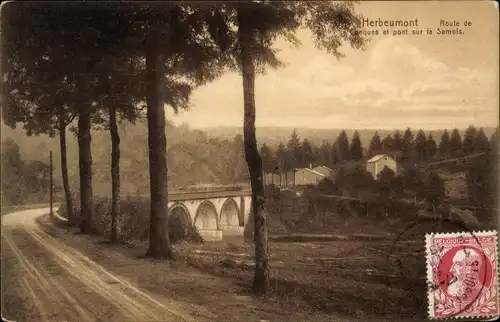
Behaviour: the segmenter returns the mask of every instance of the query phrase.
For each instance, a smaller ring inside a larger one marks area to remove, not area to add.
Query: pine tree
[[[464,155],[468,155],[473,154],[476,146],[477,132],[474,126],[470,125],[466,130],[463,137],[462,148],[463,153]]]
[[[393,151],[394,143],[393,136],[390,134],[384,138],[381,143],[382,143],[382,152],[385,153],[389,153]]]
[[[454,128],[451,135],[450,146],[450,155],[454,157],[457,157],[462,155],[462,141],[461,136],[458,130],[459,129]]]
[[[353,160],[356,161],[360,160],[363,156],[363,149],[358,131],[355,131],[353,135],[352,142],[351,140],[350,153],[351,155]]]
[[[332,166],[332,148],[330,144],[326,141],[323,141],[321,145],[318,148],[318,163],[321,165],[330,166],[328,167]]]
[[[396,130],[393,136],[393,147],[394,151],[401,152],[403,142],[402,137],[402,136],[399,130]]]
[[[348,137],[345,131],[343,130],[342,130],[336,140],[336,146],[337,156],[339,160],[339,162],[343,162],[347,161],[351,159],[349,148],[349,142]]]
[[[450,136],[447,129],[445,129],[442,135],[440,142],[439,141],[438,151],[440,159],[446,159],[450,157],[451,151],[451,143]]]
[[[414,148],[413,144],[414,140],[413,134],[410,128],[407,128],[404,133],[402,143],[402,160],[405,162],[409,162],[412,157],[413,152]]]
[[[296,129],[294,129],[290,136],[286,146],[288,151],[289,151],[289,157],[290,169],[292,169],[297,168],[302,166],[302,161],[301,148],[300,139],[297,133]]]
[[[267,144],[264,143],[261,147],[259,151],[259,155],[260,155],[262,160],[263,168],[264,173],[273,173],[275,169],[275,165],[273,163],[273,157],[272,152],[270,148]]]
[[[284,173],[288,167],[289,162],[288,161],[287,153],[285,145],[284,145],[281,141],[277,147],[275,156],[277,165],[277,170],[280,174],[280,182],[283,171]]]
[[[371,156],[369,157],[374,156],[382,152],[382,144],[378,132],[375,132],[370,143],[368,150],[368,155]]]
[[[335,165],[339,163],[340,161],[340,154],[337,143],[336,142],[332,145],[331,152],[331,160],[333,165]]]
[[[437,145],[431,133],[429,133],[427,140],[427,151],[429,159],[433,160],[436,158],[438,149],[437,150]]]
[[[278,170],[281,173],[287,167],[286,165],[287,163],[286,148],[282,141],[280,142],[276,148],[276,162]]]
[[[313,147],[310,142],[306,139],[304,139],[302,143],[301,150],[302,162],[301,167],[308,167],[308,166],[316,161],[315,158],[313,150],[314,150]]]
[[[418,162],[425,162],[427,159],[428,152],[427,151],[427,139],[425,134],[423,130],[421,128],[417,133],[417,135],[415,139],[415,150]]]
[[[489,141],[487,137],[484,132],[483,128],[480,128],[478,132],[477,133],[476,141],[474,149],[474,153],[481,153],[488,152],[489,150]]]
[[[365,42],[356,23],[359,19],[355,13],[351,4],[345,5],[329,2],[285,2],[254,1],[242,4],[228,4],[223,6],[219,16],[211,10],[206,10],[209,17],[215,17],[217,21],[223,21],[223,26],[213,33],[224,39],[232,37],[223,37],[230,31],[236,29],[236,46],[223,46],[228,48],[228,53],[237,53],[236,57],[232,57],[231,66],[236,60],[240,66],[243,82],[245,153],[249,168],[252,185],[253,212],[255,227],[255,268],[254,281],[252,287],[254,293],[265,293],[268,271],[267,238],[267,222],[264,202],[265,198],[262,183],[259,177],[262,173],[260,160],[256,146],[255,125],[256,112],[255,93],[255,83],[256,73],[262,70],[267,66],[277,67],[282,65],[272,45],[279,35],[283,35],[284,39],[297,43],[294,35],[301,25],[311,30],[316,45],[337,57],[343,56],[339,51],[340,44],[346,42],[356,49],[361,48]],[[218,42],[226,45],[230,41]]]

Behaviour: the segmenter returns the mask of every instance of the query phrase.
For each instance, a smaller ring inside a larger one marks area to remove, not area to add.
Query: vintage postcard
[[[3,2],[0,8],[1,138],[1,319],[7,321],[359,321],[493,320],[499,317],[498,247],[499,217],[499,4],[491,1],[248,1],[167,1]]]

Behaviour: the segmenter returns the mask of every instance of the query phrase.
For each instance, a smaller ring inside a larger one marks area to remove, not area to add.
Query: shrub
[[[322,193],[329,194],[340,195],[341,191],[339,187],[330,179],[329,178],[325,178],[320,181],[317,186],[317,190]]]
[[[150,213],[150,206],[148,198],[138,197],[121,198],[119,212],[117,218],[117,233],[119,241],[127,242],[132,241],[147,241],[149,237]],[[94,211],[97,233],[102,236],[109,238],[111,234],[111,202],[110,198],[94,197]],[[172,242],[176,242],[183,238],[192,242],[201,242],[202,238],[191,223],[189,221],[186,229],[180,222],[173,220],[169,225],[170,238]],[[80,210],[79,204],[76,199],[74,202],[73,211],[77,219],[71,225],[78,226],[80,222],[79,217]],[[65,204],[62,204],[60,210],[62,216],[67,216]]]

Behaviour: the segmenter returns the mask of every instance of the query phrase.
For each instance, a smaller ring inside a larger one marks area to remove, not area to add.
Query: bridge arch
[[[171,206],[169,209],[168,225],[169,235],[171,242],[174,243],[184,240],[190,239],[190,235],[192,228],[192,224],[190,215],[188,209],[182,204],[178,203]]]
[[[213,203],[208,200],[204,200],[198,207],[194,220],[194,226],[199,230],[218,230],[218,218],[217,211]]]
[[[233,198],[228,198],[224,203],[221,209],[219,224],[220,222],[220,228],[223,229],[227,227],[236,227],[240,226],[240,210],[236,202]]]

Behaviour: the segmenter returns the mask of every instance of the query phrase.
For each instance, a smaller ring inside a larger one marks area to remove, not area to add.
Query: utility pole
[[[52,155],[52,151],[49,152],[50,160],[50,214],[52,217],[53,213],[53,168]]]

